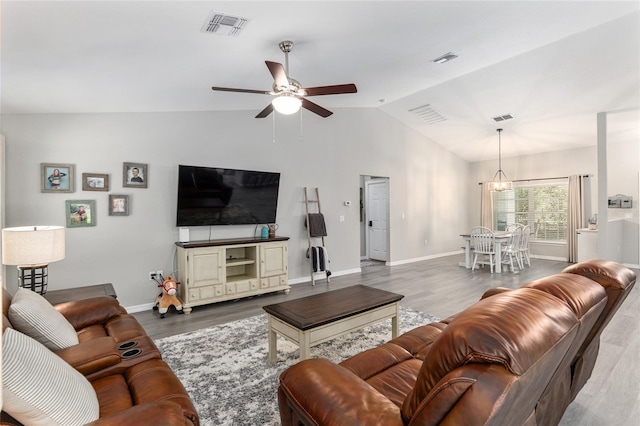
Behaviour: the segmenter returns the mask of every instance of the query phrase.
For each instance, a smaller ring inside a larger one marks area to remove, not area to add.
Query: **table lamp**
[[[6,265],[17,265],[19,286],[42,294],[46,293],[48,277],[48,264],[65,258],[65,228],[60,226],[23,226],[2,229],[2,263]]]

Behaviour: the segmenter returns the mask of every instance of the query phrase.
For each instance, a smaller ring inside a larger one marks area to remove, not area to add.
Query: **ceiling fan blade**
[[[276,86],[287,88],[289,87],[289,81],[287,77],[286,72],[282,64],[276,62],[266,61],[265,62],[268,68],[274,79]]]
[[[323,117],[324,118],[328,117],[334,113],[312,102],[305,98],[301,98],[302,103],[302,107]]]
[[[271,95],[274,94],[270,91],[257,90],[249,89],[227,88],[225,87],[215,87],[215,86],[211,89],[215,91],[237,92],[247,93],[264,94]]]
[[[254,118],[264,118],[271,114],[271,112],[273,112],[274,106],[270,103]]]
[[[306,96],[330,95],[337,94],[357,93],[357,89],[355,84],[342,84],[340,85],[322,86],[307,88],[302,89],[306,92]]]

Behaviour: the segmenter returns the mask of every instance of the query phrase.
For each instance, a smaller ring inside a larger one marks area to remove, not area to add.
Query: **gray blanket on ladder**
[[[327,235],[326,227],[324,217],[321,213],[308,213],[308,219],[305,224],[309,229],[309,233],[310,237],[322,237]]]

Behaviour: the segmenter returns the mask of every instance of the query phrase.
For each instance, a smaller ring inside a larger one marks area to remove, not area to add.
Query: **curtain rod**
[[[528,182],[533,181],[548,180],[552,180],[567,179],[570,177],[566,176],[561,177],[541,178],[526,179],[514,180],[511,181],[514,182]],[[580,175],[584,178],[588,178],[592,177],[592,175],[586,174],[582,175]],[[477,184],[482,185],[483,182],[480,182]]]

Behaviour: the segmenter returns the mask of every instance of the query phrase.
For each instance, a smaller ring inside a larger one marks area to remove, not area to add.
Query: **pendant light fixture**
[[[513,182],[508,180],[505,174],[502,169],[501,160],[501,132],[504,130],[500,128],[497,130],[499,138],[499,167],[491,182],[488,183],[489,191],[494,192],[499,192],[513,189]]]

